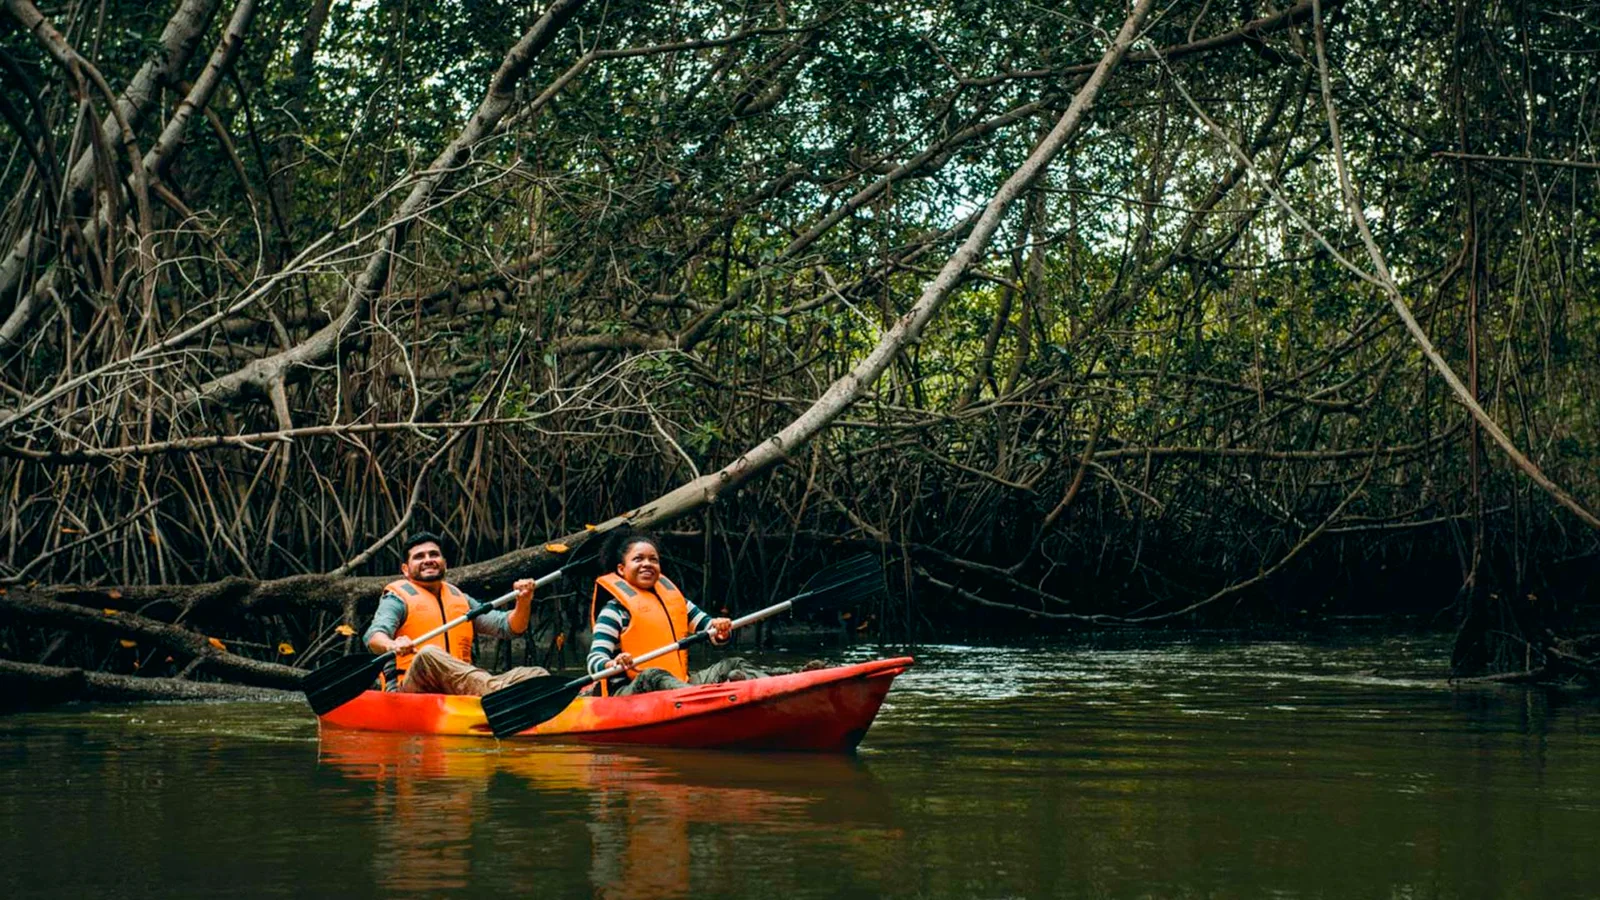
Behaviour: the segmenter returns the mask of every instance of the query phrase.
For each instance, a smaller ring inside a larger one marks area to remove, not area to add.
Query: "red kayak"
[[[908,656],[833,668],[621,697],[579,697],[556,717],[518,734],[516,738],[550,738],[571,741],[705,748],[851,752],[859,743],[875,717],[895,677],[914,663]],[[326,727],[430,734],[491,735],[478,697],[369,691],[320,717]]]

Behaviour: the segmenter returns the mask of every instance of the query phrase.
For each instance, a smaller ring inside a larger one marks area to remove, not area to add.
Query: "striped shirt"
[[[620,636],[631,622],[631,616],[625,607],[615,599],[610,599],[596,617],[590,649],[587,658],[587,669],[591,676],[611,667],[611,660],[618,652]],[[690,633],[708,631],[712,616],[699,608],[691,601],[685,599]]]

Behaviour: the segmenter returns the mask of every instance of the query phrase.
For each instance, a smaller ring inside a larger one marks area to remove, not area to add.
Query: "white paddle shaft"
[[[731,621],[730,631],[786,611],[794,604],[790,599]],[[633,668],[637,668],[641,664],[679,650],[689,639],[681,641],[650,651],[633,659],[634,664]],[[614,666],[590,676],[590,681],[600,681],[624,674],[627,670],[620,666]]]
[[[483,614],[473,610],[475,612],[457,617],[418,637],[413,640],[413,646],[419,646],[433,638],[443,634],[449,630],[470,620],[476,614]],[[564,569],[558,569],[535,580],[535,587],[541,587],[556,580],[563,575]],[[516,592],[512,591],[486,604],[489,608],[498,609],[514,600]]]

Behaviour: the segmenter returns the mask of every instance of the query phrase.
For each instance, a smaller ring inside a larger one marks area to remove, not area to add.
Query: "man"
[[[483,605],[444,579],[448,566],[437,535],[421,531],[410,536],[403,547],[402,578],[387,585],[364,641],[375,655],[395,650],[400,692],[460,694],[481,696],[530,678],[549,674],[541,667],[518,667],[496,676],[473,664],[473,637],[507,638],[527,632],[535,581],[527,577],[512,584],[517,596],[512,609],[488,612],[417,645],[416,638]]]

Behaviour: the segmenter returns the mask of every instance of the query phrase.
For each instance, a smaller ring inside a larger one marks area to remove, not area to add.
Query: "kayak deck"
[[[555,738],[570,741],[704,748],[790,750],[848,752],[857,746],[875,717],[895,677],[914,664],[909,656],[831,668],[622,697],[579,697],[555,718],[515,735],[514,739]],[[429,734],[490,736],[491,732],[478,697],[369,691],[320,717],[326,727]]]

